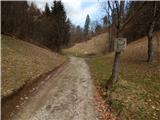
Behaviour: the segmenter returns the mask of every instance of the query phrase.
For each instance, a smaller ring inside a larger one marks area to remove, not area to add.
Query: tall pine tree
[[[91,21],[89,15],[87,14],[84,27],[84,37],[87,37],[88,35],[90,22]]]
[[[48,17],[50,14],[50,7],[49,9],[48,3],[46,3],[45,8],[45,15]]]
[[[60,50],[64,45],[65,44],[67,44],[66,40],[67,41],[69,41],[69,32],[67,20],[66,13],[63,5],[61,1],[54,1],[53,6],[51,8],[51,12],[54,22],[53,21],[54,25],[53,23],[54,29],[54,34],[53,32],[54,36],[53,38],[54,40],[54,44],[56,48],[56,51],[59,52]]]

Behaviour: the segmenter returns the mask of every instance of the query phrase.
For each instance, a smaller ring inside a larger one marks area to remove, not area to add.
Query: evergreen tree
[[[50,15],[50,7],[49,9],[48,3],[46,3],[45,8],[45,15],[48,16]]]
[[[100,33],[102,30],[102,26],[99,24],[97,24],[95,30],[96,33]]]
[[[66,13],[63,5],[61,1],[55,1],[54,0],[53,5],[51,8],[51,13],[54,21],[53,23],[54,29],[53,33],[54,35],[53,39],[55,47],[56,47],[56,51],[59,52],[61,48],[61,46],[62,48],[64,44],[67,44],[66,40],[67,42],[69,38],[68,36],[65,36],[69,34],[68,26],[67,28],[68,25],[67,24]]]
[[[91,21],[89,15],[87,14],[84,27],[84,37],[87,37],[89,29],[90,21]]]
[[[65,33],[64,37],[65,37],[64,41],[64,45],[66,45],[67,46],[69,42],[71,34],[70,32],[71,22],[69,18],[68,18],[66,22],[65,29]]]

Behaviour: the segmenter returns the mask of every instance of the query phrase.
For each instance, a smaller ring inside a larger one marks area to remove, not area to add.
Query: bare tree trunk
[[[153,32],[155,21],[153,21],[151,25],[147,36],[148,38],[148,59],[147,60],[149,63],[152,62],[153,58],[153,42],[152,38],[153,36]]]
[[[148,34],[147,32],[148,42],[148,58],[147,60],[150,64],[153,60],[153,40],[152,40],[154,28],[156,21],[156,10],[157,12],[156,7],[156,2],[154,2],[154,8],[153,19],[149,27]]]
[[[107,89],[110,90],[115,82],[117,82],[118,78],[119,71],[120,59],[120,52],[115,52],[115,57],[113,66],[112,70],[112,74],[109,80],[107,81],[106,86]]]
[[[120,63],[120,56],[121,52],[117,52],[116,50],[115,55],[114,62],[112,70],[112,74],[108,81],[106,83],[106,87],[108,96],[108,100],[111,104],[111,98],[112,100],[111,96],[112,88],[115,82],[116,83],[118,80],[119,73]],[[122,27],[123,27],[124,11],[124,1],[122,1],[121,0],[120,5],[118,8],[118,4],[117,5],[117,9],[120,7],[118,19],[117,32],[117,36],[120,37],[118,38],[123,37],[123,32]],[[118,9],[117,10],[117,14],[118,13]]]
[[[112,41],[111,34],[112,36],[111,29],[111,25],[109,12],[109,6],[108,8],[108,24],[109,28],[108,26],[109,30],[109,44],[108,42],[109,46],[109,52],[111,52],[112,46]]]
[[[108,51],[111,52],[112,50],[112,42],[111,33],[112,35],[111,30],[111,26],[109,26],[109,31],[108,29],[109,35],[108,33],[109,37],[108,35],[109,40],[108,44],[109,46]]]
[[[115,52],[115,57],[113,66],[112,70],[112,74],[110,78],[109,79],[106,84],[106,88],[107,90],[111,90],[112,87],[114,83],[116,83],[118,79],[119,72],[120,60],[120,56],[121,52]],[[116,34],[118,34],[118,37],[123,37],[123,33],[124,32],[120,31]]]

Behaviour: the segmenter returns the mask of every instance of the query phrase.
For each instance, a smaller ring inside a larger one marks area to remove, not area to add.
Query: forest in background
[[[54,1],[51,10],[46,2],[45,11],[42,11],[36,7],[36,6],[33,2],[29,5],[27,1],[13,1],[15,2],[9,1],[3,1],[1,5],[2,5],[2,34],[14,35],[15,36],[22,39],[27,41],[30,42],[45,46],[49,48],[58,52],[60,48],[65,46],[68,44],[70,33],[69,34],[70,26],[70,20],[68,19],[67,18],[65,10],[63,5],[61,1]]]
[[[85,41],[98,34],[106,32],[110,33],[109,51],[113,51],[114,38],[117,36],[117,29],[115,25],[118,21],[117,7],[111,2],[110,6],[114,8],[108,15],[109,7],[108,2],[101,2],[102,6],[102,10],[107,14],[103,17],[99,19],[103,21],[101,24],[99,20],[92,21],[89,15],[86,16],[84,27],[82,27],[79,25],[74,25],[71,21],[67,16],[63,3],[60,1],[54,1],[51,7],[46,3],[44,11],[40,10],[33,2],[29,4],[27,1],[18,1],[14,2],[8,1],[1,1],[2,10],[1,14],[2,18],[2,34],[6,34],[8,35],[15,36],[23,40],[36,44],[50,48],[52,50],[59,52],[61,48],[63,48],[74,45],[75,43]],[[127,43],[133,41],[147,34],[152,21],[153,21],[154,1],[150,2],[129,1],[125,3],[125,9],[124,20],[128,19],[135,12],[137,13],[132,20],[130,20],[123,30],[124,35],[127,39]],[[154,26],[154,31],[158,31],[160,28],[159,16],[155,16],[158,17]],[[159,2],[157,2],[157,8],[158,14],[160,8]],[[135,11],[142,5],[143,3],[143,7],[139,11]]]
[[[53,1],[51,7],[46,3],[44,11],[36,7],[35,3],[30,3],[26,1],[16,1],[12,2],[4,1],[1,2],[2,8],[2,61],[2,73],[3,80],[9,81],[16,89],[18,85],[24,85],[28,79],[24,79],[26,74],[30,76],[36,75],[36,72],[45,68],[43,72],[45,72],[47,68],[52,68],[55,63],[61,64],[63,57],[57,53],[48,55],[53,57],[47,57],[48,50],[40,48],[43,47],[48,48],[54,51],[68,55],[73,55],[77,56],[75,49],[79,52],[81,49],[84,56],[79,56],[87,58],[79,58],[86,60],[90,68],[92,77],[98,86],[98,95],[101,95],[108,105],[115,110],[118,116],[123,119],[142,119],[147,120],[156,119],[158,120],[160,108],[159,96],[159,74],[160,42],[159,38],[160,22],[160,1],[114,1],[109,0],[101,4],[101,8],[105,13],[106,15],[93,22],[89,14],[86,17],[84,27],[75,25],[69,19],[62,2],[60,1]],[[137,40],[137,41],[127,45],[127,49],[122,49],[118,51],[114,48],[115,38],[122,38],[118,40],[127,39],[127,43]],[[102,54],[102,50],[96,54],[94,53],[89,54],[87,50],[93,50],[94,47],[104,49],[106,55]],[[71,54],[64,53],[64,48],[67,48],[71,46]],[[3,84],[6,88],[8,94],[8,82],[3,82]],[[102,39],[104,47],[94,43],[101,43]],[[99,110],[107,109],[105,104]],[[27,42],[41,46],[37,47]],[[103,22],[99,22],[101,18]],[[21,79],[17,79],[20,75]],[[9,116],[8,111],[6,115]],[[19,84],[20,81],[23,84]],[[94,46],[92,47],[92,42]],[[69,78],[68,80],[73,80]]]

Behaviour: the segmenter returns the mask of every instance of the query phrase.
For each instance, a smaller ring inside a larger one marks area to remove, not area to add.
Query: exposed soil
[[[1,112],[1,116],[2,120],[10,120],[14,114],[18,112],[23,107],[24,107],[25,103],[26,105],[27,103],[30,99],[30,98],[36,94],[37,94],[37,93],[41,87],[45,85],[50,78],[55,74],[58,69],[60,70],[64,67],[63,66],[68,62],[66,61],[62,63],[56,67],[52,70],[48,72],[41,75],[35,79],[21,87],[21,88],[17,90],[13,93],[12,94],[2,98],[1,109],[2,107]]]
[[[82,58],[71,57],[69,63],[57,70],[55,74],[51,74],[45,79],[49,79],[45,81],[40,81],[41,87],[35,86],[27,91],[37,91],[32,95],[28,96],[25,94],[18,99],[22,102],[17,102],[18,104],[14,107],[18,110],[16,111],[12,111],[11,114],[7,114],[3,109],[4,106],[2,102],[2,118],[4,120],[10,120],[8,119],[15,120],[98,120],[98,114],[96,113],[93,96],[94,96],[94,89],[93,82],[91,78],[88,66]],[[10,103],[8,109],[12,107]],[[10,116],[9,117],[5,117],[6,115]]]

